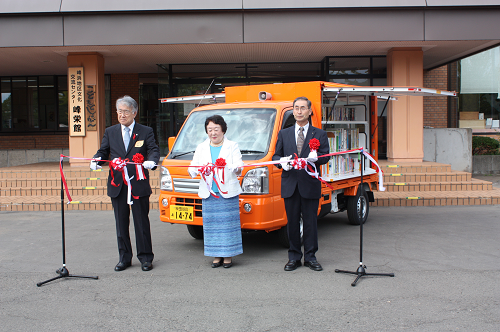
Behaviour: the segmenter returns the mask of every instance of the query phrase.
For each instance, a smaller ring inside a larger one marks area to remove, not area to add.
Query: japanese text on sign
[[[85,122],[86,124],[85,108],[84,85],[84,72],[83,67],[70,67],[68,70],[68,106],[69,126],[70,136],[85,136],[86,129]]]

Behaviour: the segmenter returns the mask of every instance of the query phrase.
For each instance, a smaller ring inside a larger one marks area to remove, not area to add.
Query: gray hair
[[[306,97],[297,97],[293,102],[293,106],[295,106],[295,103],[300,100],[303,100],[307,102],[307,105],[308,109],[311,109],[311,101]]]
[[[124,104],[131,108],[134,113],[137,113],[138,109],[138,105],[136,101],[131,97],[127,95],[117,99],[116,102],[116,109],[118,109],[120,104]]]

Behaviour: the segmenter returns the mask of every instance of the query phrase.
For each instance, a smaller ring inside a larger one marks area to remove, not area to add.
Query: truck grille
[[[173,183],[175,192],[180,193],[188,193],[197,194],[199,186],[199,179],[181,178],[173,178]],[[202,217],[202,200],[200,199],[174,197],[175,202],[172,203],[176,205],[187,206],[193,206],[194,212],[196,217]]]
[[[202,200],[200,199],[195,199],[185,198],[175,197],[173,203],[173,204],[177,205],[186,206],[193,206],[194,213],[196,217],[202,217]]]
[[[179,178],[173,178],[173,183],[175,192],[186,193],[198,193],[199,183],[200,179]]]

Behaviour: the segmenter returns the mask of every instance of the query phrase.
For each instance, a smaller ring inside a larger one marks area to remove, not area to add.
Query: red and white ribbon
[[[126,183],[128,187],[127,196],[127,204],[132,205],[133,203],[132,198],[137,199],[140,197],[132,195],[132,185],[130,180],[134,178],[134,176],[130,177],[129,178],[128,171],[126,165],[129,161],[128,159],[115,158],[110,164],[110,168],[112,168],[117,171],[119,171],[122,175],[124,183]],[[118,185],[114,182],[114,177],[113,172],[111,172],[112,178],[111,184],[116,187],[120,186]]]
[[[128,203],[133,204],[131,197],[137,199],[138,197],[132,195],[130,180],[134,177],[129,177],[125,164],[134,164],[137,171],[140,166],[140,172],[144,175],[141,163],[131,162],[128,159],[122,160],[118,158],[120,162],[117,166],[122,174],[124,181],[128,186]],[[321,181],[331,188],[332,188],[325,180],[320,177],[315,164],[304,158],[296,158],[292,161],[292,165],[298,169],[305,169],[307,173]],[[358,151],[362,152],[372,163],[376,165],[379,180],[378,187],[379,191],[385,191],[386,189],[383,185],[383,173],[378,164],[372,156],[362,148],[355,149],[339,152],[335,152],[319,156],[318,158],[350,153]],[[211,176],[220,190],[220,186],[214,176],[215,168],[223,168],[210,164],[201,166],[193,165],[171,165],[177,167],[199,167],[198,171],[202,174],[203,179],[207,186],[209,191],[215,197],[219,198],[211,189],[207,182],[207,176]],[[72,159],[106,162],[110,162],[110,167],[113,162],[109,160],[97,160],[94,158],[87,158],[66,156],[61,154],[60,157],[60,173],[69,202],[68,203],[72,201],[68,188],[62,167],[62,162],[64,157]],[[273,165],[281,163],[280,159],[273,161],[269,161],[243,165],[240,167],[251,167]],[[111,172],[112,179],[111,184],[117,186],[114,182],[114,174]],[[141,177],[138,170],[137,177],[140,181]],[[224,183],[224,174],[223,172],[221,183]],[[169,165],[162,165],[168,167]]]
[[[137,153],[133,156],[132,161],[137,164],[135,164],[136,172],[136,177],[138,180],[142,180],[146,179],[143,169],[144,156],[142,154],[138,153]]]
[[[215,194],[211,187],[208,183],[207,178],[212,180],[216,185],[220,193],[225,194],[227,194],[227,191],[222,191],[219,185],[215,175],[216,171],[214,170],[217,168],[221,168],[224,166],[216,166],[213,164],[209,163],[200,167],[198,170],[200,173],[203,180],[207,186],[207,188],[211,195],[215,197],[215,198],[219,198],[219,196]],[[224,179],[222,178],[220,183],[224,183]],[[223,173],[223,178],[224,176],[224,171]]]
[[[374,164],[376,165],[379,179],[378,188],[379,191],[385,191],[386,189],[383,185],[383,172],[380,168],[380,167],[373,157],[368,152],[363,149],[362,148],[362,153]]]
[[[137,180],[143,180],[147,179],[143,171],[143,166],[141,165],[136,164],[136,172]]]

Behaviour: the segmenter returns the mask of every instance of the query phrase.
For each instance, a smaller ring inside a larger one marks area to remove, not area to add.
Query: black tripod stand
[[[61,206],[62,228],[62,253],[63,265],[60,269],[56,270],[57,276],[42,282],[37,283],[38,288],[39,287],[46,283],[59,279],[64,278],[79,278],[98,279],[98,276],[81,276],[71,275],[66,267],[65,250],[65,231],[64,208],[64,190],[63,185],[62,174],[61,175]],[[60,165],[62,173],[62,160],[61,157]]]
[[[335,271],[337,273],[344,273],[357,275],[356,279],[350,285],[354,287],[357,283],[360,278],[364,276],[385,276],[394,277],[394,273],[366,273],[366,267],[363,263],[362,257],[363,247],[363,225],[365,221],[364,210],[364,204],[368,204],[364,198],[365,197],[364,193],[363,182],[364,160],[364,155],[361,155],[361,182],[358,189],[358,196],[363,198],[358,200],[358,204],[360,205],[357,210],[358,214],[358,218],[360,221],[360,253],[359,266],[357,270],[355,271],[338,270],[337,268]]]

